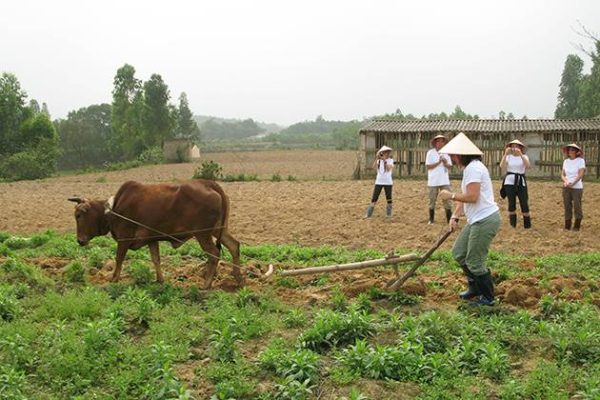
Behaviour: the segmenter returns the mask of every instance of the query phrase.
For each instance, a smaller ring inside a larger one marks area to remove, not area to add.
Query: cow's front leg
[[[118,282],[120,278],[120,274],[125,257],[128,250],[129,246],[126,242],[118,242],[117,248],[116,259],[116,264],[111,281],[114,282]]]
[[[152,261],[154,265],[156,272],[157,282],[159,283],[163,283],[164,279],[161,268],[160,261],[159,243],[157,242],[153,242],[148,244]]]

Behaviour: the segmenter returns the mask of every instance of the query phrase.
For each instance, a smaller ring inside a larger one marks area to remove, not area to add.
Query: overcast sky
[[[592,61],[574,46],[579,43],[591,48],[591,42],[577,35],[578,21],[593,32],[600,32],[600,0],[407,1],[303,0],[134,1],[120,0],[23,0],[3,2],[0,8],[0,71],[14,73],[29,97],[47,103],[53,118],[65,117],[68,112],[88,105],[111,101],[114,74],[125,63],[135,66],[137,78],[147,80],[153,72],[160,74],[169,87],[174,105],[182,91],[186,92],[194,114],[253,119],[284,124],[313,119],[321,113],[325,119],[350,120],[400,110],[417,115],[453,110],[458,104],[467,112],[490,118],[502,110],[531,118],[552,118],[561,74],[567,54],[580,54],[588,71]]]

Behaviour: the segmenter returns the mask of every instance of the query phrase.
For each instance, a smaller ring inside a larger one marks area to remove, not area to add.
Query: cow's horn
[[[84,202],[85,200],[84,198],[80,197],[69,197],[68,200],[74,202],[78,204]]]

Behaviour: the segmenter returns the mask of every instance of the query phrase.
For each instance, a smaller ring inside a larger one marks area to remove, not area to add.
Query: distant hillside
[[[208,120],[212,123],[229,126],[234,126],[249,121],[247,120],[238,119],[232,118],[224,118],[212,116],[199,115],[195,115],[194,119],[202,131],[202,127]],[[286,127],[273,123],[266,123],[257,121],[253,121],[260,129],[263,134],[278,133]]]

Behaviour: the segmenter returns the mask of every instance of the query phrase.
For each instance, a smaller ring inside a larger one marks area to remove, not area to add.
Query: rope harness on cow
[[[167,237],[181,244],[185,243],[185,240],[182,240],[172,235],[184,235],[196,233],[225,227],[226,226],[220,226],[192,231],[170,234],[165,233],[159,230],[146,225],[125,216],[116,212],[108,205],[104,213],[114,215],[127,221],[144,228],[157,233],[160,235],[142,237],[119,239],[115,239],[118,241],[126,241],[143,240],[147,239],[156,238]],[[218,256],[216,256],[205,251],[204,253],[209,257],[229,264],[238,268],[242,268],[242,266],[233,263],[233,262],[225,260]],[[245,258],[253,259],[249,257]]]

